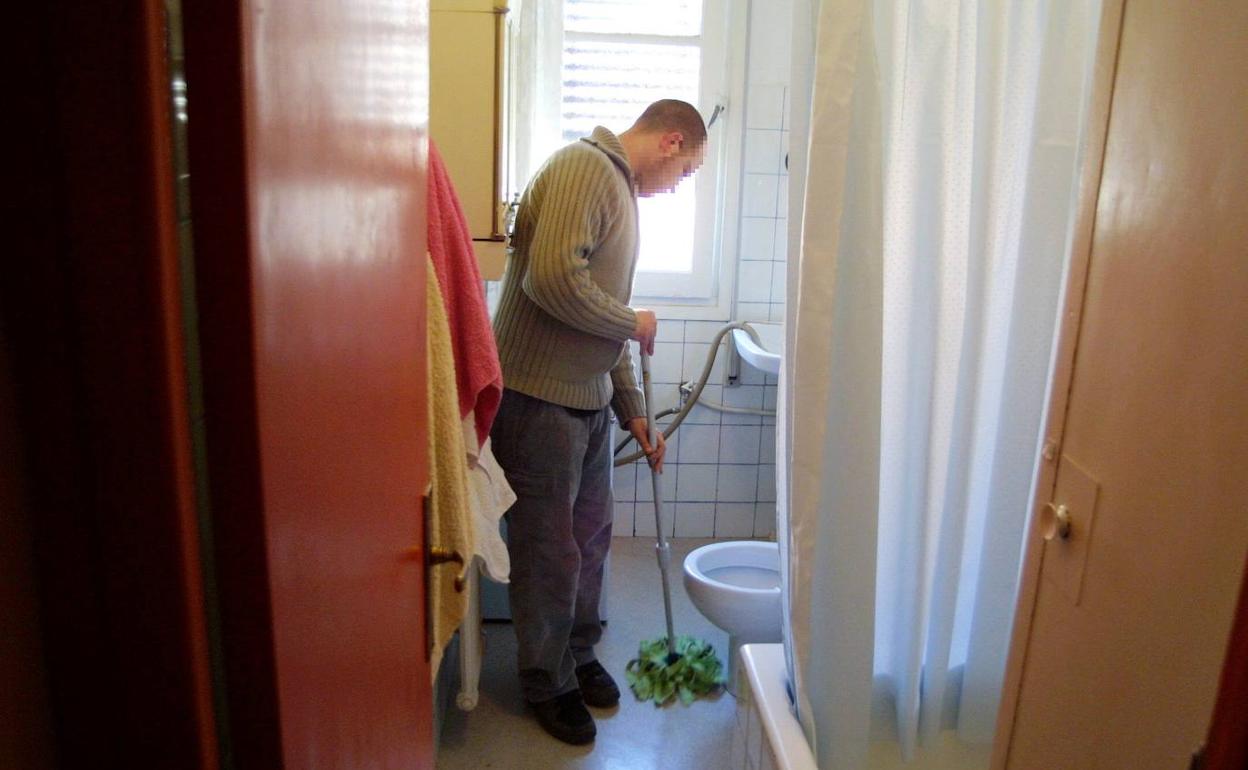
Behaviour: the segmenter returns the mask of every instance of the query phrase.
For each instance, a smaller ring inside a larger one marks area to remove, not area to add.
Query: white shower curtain
[[[781,505],[789,659],[797,710],[822,768],[866,768],[868,740],[895,740],[904,759],[920,759],[942,730],[953,729],[965,743],[990,742],[1003,676],[1066,250],[1078,143],[1100,3],[1087,0],[797,0],[794,63],[794,101],[793,128],[810,136],[790,197],[804,203],[793,218],[798,266],[790,272],[786,366],[782,376]]]

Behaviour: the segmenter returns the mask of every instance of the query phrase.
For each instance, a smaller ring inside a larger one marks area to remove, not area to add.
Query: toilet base
[[[747,644],[772,643],[781,642],[780,638],[770,639],[747,639],[730,634],[728,644],[728,659],[725,690],[735,698],[738,694],[743,678],[747,675],[741,660],[741,647]]]
[[[728,667],[725,688],[735,699],[738,695],[739,689],[739,678],[743,675],[744,670],[740,662],[740,648],[742,644],[737,637],[730,635],[728,645]]]

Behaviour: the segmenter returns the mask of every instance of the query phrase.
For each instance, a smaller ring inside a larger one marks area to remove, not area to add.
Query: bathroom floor
[[[617,538],[613,541],[607,607],[608,622],[597,655],[618,682],[623,693],[618,708],[592,710],[599,730],[596,742],[584,747],[568,746],[547,735],[524,706],[515,674],[515,636],[509,623],[485,623],[486,640],[478,706],[466,714],[453,706],[446,717],[437,759],[439,770],[494,768],[584,768],[694,770],[728,767],[735,707],[734,698],[726,693],[685,706],[677,702],[665,708],[638,702],[625,685],[623,672],[627,661],[636,656],[639,641],[664,633],[662,590],[652,541],[642,538]],[[673,609],[675,633],[695,635],[712,643],[726,664],[727,635],[704,619],[691,604],[683,588],[681,566],[687,553],[712,540],[683,538],[671,540]]]

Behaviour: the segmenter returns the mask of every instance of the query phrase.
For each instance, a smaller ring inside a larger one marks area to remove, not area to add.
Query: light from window
[[[693,266],[694,235],[696,211],[695,187],[692,180],[686,180],[679,185],[674,193],[639,200],[638,208],[641,227],[641,238],[638,270],[653,272],[690,272]]]
[[[564,27],[567,32],[698,37],[700,33],[702,20],[702,0],[564,0]]]
[[[702,0],[564,0],[565,39],[562,62],[562,132],[565,143],[590,134],[600,124],[620,133],[652,102],[666,98],[680,99],[696,105],[699,101],[702,9]],[[692,270],[697,203],[694,183],[687,179],[675,192],[639,201],[641,244],[638,270],[642,272],[688,272]]]
[[[595,40],[578,40],[566,34],[562,70],[562,131],[565,141],[573,141],[589,134],[596,125],[603,125],[618,131],[625,130],[649,103],[664,98],[680,99],[696,104],[698,98],[700,51],[697,45],[677,44],[672,45],[626,42],[602,42]]]

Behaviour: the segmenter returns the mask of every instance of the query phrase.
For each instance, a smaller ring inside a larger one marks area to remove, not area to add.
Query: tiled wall
[[[791,0],[753,0],[750,10],[745,145],[743,168],[736,317],[741,320],[783,321],[785,296],[788,200],[787,157],[789,148],[788,95],[792,5]]]
[[[746,537],[771,535],[775,525],[775,422],[773,417],[724,413],[698,405],[693,410],[669,442],[662,481],[668,537]],[[679,384],[699,377],[715,333],[723,324],[717,321],[684,321],[661,319],[651,371],[657,413],[679,402]],[[649,469],[642,460],[616,469],[614,484],[616,502],[614,535],[653,537],[655,530],[652,483]],[[748,365],[741,365],[739,385],[728,387],[722,383],[726,358],[725,341],[702,399],[739,407],[775,409],[776,383]]]
[[[751,10],[747,79],[746,127],[735,310],[734,319],[750,321],[782,321],[784,317],[787,228],[787,171],[785,163],[789,141],[787,100],[791,22],[791,0],[754,0]],[[668,535],[729,538],[773,535],[775,526],[775,418],[723,413],[697,407],[673,438],[663,479]],[[660,408],[677,403],[677,385],[700,374],[710,340],[721,322],[661,319],[652,371]],[[615,480],[615,535],[653,536],[655,527],[649,471],[643,463],[617,469]],[[722,372],[726,357],[723,353],[703,397],[726,405],[776,408],[776,381],[743,363],[739,385],[724,387]]]

